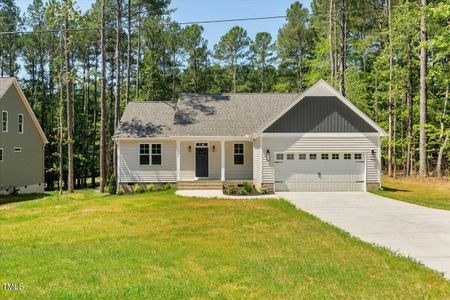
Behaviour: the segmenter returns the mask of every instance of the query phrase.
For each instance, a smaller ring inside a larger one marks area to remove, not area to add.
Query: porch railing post
[[[181,173],[180,169],[181,161],[180,157],[181,151],[180,146],[180,142],[178,139],[176,142],[176,180],[179,181],[181,180]]]
[[[225,141],[223,140],[221,140],[221,173],[221,181],[225,181]]]

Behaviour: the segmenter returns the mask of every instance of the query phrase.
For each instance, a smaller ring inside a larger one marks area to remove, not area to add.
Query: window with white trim
[[[161,144],[140,144],[139,147],[139,164],[142,165],[161,165],[162,163],[162,157]]]
[[[2,111],[2,131],[4,132],[8,132],[8,112],[6,111]]]
[[[19,134],[23,134],[24,132],[24,118],[23,114],[18,114],[18,132]]]
[[[0,148],[0,162],[3,162],[4,158],[3,148]]]
[[[276,160],[284,160],[284,154],[282,153],[276,153]]]
[[[316,160],[317,158],[317,154],[309,154],[309,159],[312,160]]]
[[[306,154],[305,153],[301,153],[300,155],[299,153],[299,160],[306,160]]]
[[[234,144],[233,157],[234,155],[234,165],[244,165],[244,144],[242,143],[238,143]]]
[[[288,160],[294,160],[295,156],[294,154],[290,153],[286,154],[287,161]]]
[[[360,153],[355,153],[354,156],[355,160],[361,160],[362,158],[362,154]]]
[[[349,153],[345,153],[344,156],[344,160],[350,160],[351,158],[351,154]]]
[[[332,155],[332,159],[335,160],[339,160],[339,156],[341,155],[334,153]]]
[[[329,159],[329,155],[327,154],[321,154],[321,159],[324,160],[328,160]]]

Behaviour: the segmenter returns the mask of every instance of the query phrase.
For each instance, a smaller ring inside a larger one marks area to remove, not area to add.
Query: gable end
[[[335,96],[306,96],[265,130],[266,133],[357,133],[377,132],[378,130],[372,126]]]

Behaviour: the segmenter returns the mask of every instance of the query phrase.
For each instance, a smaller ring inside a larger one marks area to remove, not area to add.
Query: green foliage
[[[252,183],[245,181],[247,182],[243,182],[242,188],[246,190],[245,191],[248,193],[251,193],[253,188],[253,187]]]
[[[154,191],[154,185],[152,184],[147,184],[146,187],[146,191]]]
[[[246,188],[242,187],[238,190],[239,195],[247,195],[249,193]]]
[[[145,191],[144,187],[139,184],[134,184],[133,187],[133,191],[136,193],[144,193]]]
[[[261,187],[260,192],[262,194],[268,194],[268,189],[265,187]]]
[[[109,179],[108,186],[108,191],[110,195],[116,194],[117,190],[117,181],[115,176],[113,175],[111,175]]]
[[[238,190],[236,186],[232,185],[229,185],[226,190],[226,193],[231,195],[236,194]]]
[[[173,189],[173,185],[170,183],[166,183],[162,186],[162,190],[168,190]]]

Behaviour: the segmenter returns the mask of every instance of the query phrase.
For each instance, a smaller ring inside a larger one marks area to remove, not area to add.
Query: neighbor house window
[[[18,114],[18,132],[19,134],[23,134],[24,128],[24,119],[23,114]]]
[[[284,154],[282,153],[277,153],[276,156],[276,160],[284,160]]]
[[[306,160],[306,154],[299,154],[299,160]]]
[[[161,165],[162,163],[162,157],[161,144],[140,144],[139,155],[139,161],[140,165]]]
[[[237,165],[243,165],[244,163],[244,144],[242,143],[238,143],[240,144],[234,144],[234,164]]]
[[[2,131],[4,132],[8,132],[8,113],[7,111],[3,111],[2,114]]]
[[[289,160],[294,160],[295,156],[295,155],[290,153],[286,155],[288,161]]]
[[[328,160],[329,158],[328,154],[321,154],[321,159],[324,160]]]
[[[356,153],[358,154],[354,154],[354,156],[355,160],[359,160],[362,159],[362,154],[360,153]]]
[[[3,148],[0,148],[0,162],[3,162],[4,156],[3,152]]]
[[[161,144],[152,144],[152,156],[151,154],[152,161],[152,165],[161,165],[162,161],[161,146]]]
[[[312,160],[316,160],[317,158],[317,154],[309,154],[309,159]]]
[[[332,154],[332,159],[334,160],[338,160],[339,158],[339,154],[334,154],[336,153]]]
[[[349,153],[345,153],[344,156],[345,161],[346,160],[350,160],[351,158],[351,154]]]

